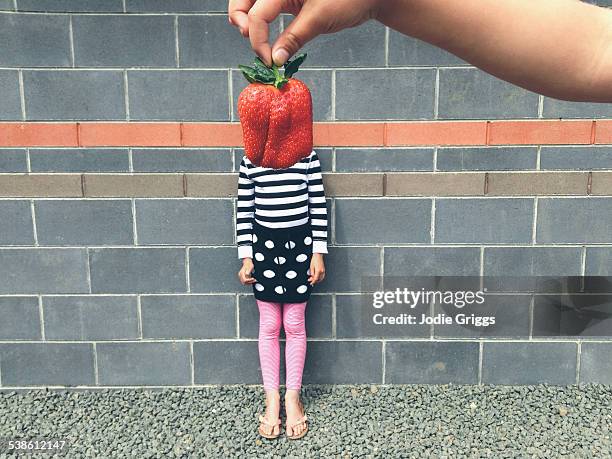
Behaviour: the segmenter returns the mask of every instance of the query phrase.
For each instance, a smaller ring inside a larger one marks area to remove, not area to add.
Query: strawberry
[[[301,81],[292,77],[306,57],[305,53],[284,64],[284,71],[281,75],[277,66],[267,67],[258,56],[252,66],[239,65],[240,69],[250,84],[240,94],[238,100],[238,110],[242,129],[245,154],[254,165],[278,169],[288,168],[312,152],[313,138],[312,99],[308,87]]]

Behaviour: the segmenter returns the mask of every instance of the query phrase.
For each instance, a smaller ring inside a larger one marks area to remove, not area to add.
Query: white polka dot
[[[297,277],[297,273],[295,271],[291,270],[287,272],[286,275],[287,278],[292,279],[296,277]]]
[[[272,270],[265,270],[263,273],[264,276],[268,278],[272,278],[276,275],[275,274]]]
[[[254,233],[252,236],[252,242],[254,243],[258,241],[256,240],[258,240],[256,235]]]
[[[261,291],[265,290],[264,289],[264,286],[259,283],[256,283],[255,286],[256,290]]]
[[[264,256],[262,253],[257,252],[256,254],[255,252],[255,259],[258,261],[263,261],[265,257]]]
[[[280,265],[285,263],[286,261],[286,259],[284,257],[280,256],[274,258],[275,263]]]
[[[280,285],[275,288],[275,292],[279,294],[282,294],[286,292],[286,290],[282,285],[281,287]]]
[[[300,293],[305,293],[307,290],[307,286],[305,285],[301,285],[297,287],[297,292]]]
[[[285,244],[285,248],[289,249],[293,249],[296,245],[297,244],[293,241],[289,241]]]
[[[270,249],[274,247],[274,245],[273,241],[269,240],[268,239],[265,243],[265,246]]]
[[[304,242],[305,245],[310,245],[312,242],[312,238],[310,236],[306,236],[308,237],[305,237]]]
[[[301,254],[296,257],[296,261],[301,262],[306,261],[308,257],[307,256],[306,254]]]

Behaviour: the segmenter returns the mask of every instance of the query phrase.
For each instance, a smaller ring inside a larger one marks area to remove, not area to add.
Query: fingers
[[[238,27],[242,35],[246,38],[249,34],[249,26],[248,13],[252,6],[255,0],[229,0],[228,11],[228,18],[230,23]]]
[[[286,28],[276,41],[273,46],[272,56],[275,64],[279,66],[284,64],[289,58],[308,42],[323,32],[322,24],[316,11],[307,3],[300,12]]]
[[[248,30],[250,42],[253,49],[256,53],[264,62],[268,66],[272,66],[272,51],[269,42],[269,24],[275,20],[280,14],[282,10],[282,0],[256,0],[248,12]]]

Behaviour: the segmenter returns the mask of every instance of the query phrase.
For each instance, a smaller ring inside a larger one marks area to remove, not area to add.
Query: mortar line
[[[336,69],[332,69],[331,79],[332,77],[331,86],[331,120],[336,120]]]
[[[91,276],[90,261],[90,248],[86,246],[86,268],[87,280],[88,292],[89,294],[93,293],[92,290]]]
[[[130,122],[130,115],[129,94],[129,87],[127,70],[123,70],[124,90],[124,100],[126,115],[126,120]]]
[[[538,145],[536,148],[536,169],[537,171],[541,170],[541,145]]]
[[[538,100],[538,118],[543,118],[543,113],[544,97],[543,95],[539,95]]]
[[[128,150],[128,170],[131,174],[132,173],[134,172],[133,163],[133,154],[132,147],[129,147]]]
[[[93,354],[94,374],[94,380],[95,386],[99,386],[99,372],[98,367],[97,348],[97,344],[98,343],[94,342],[92,343],[93,347]]]
[[[438,151],[439,147],[438,146],[434,146],[433,153],[433,172],[437,172],[438,170],[437,163],[438,155]]]
[[[175,51],[175,55],[176,67],[180,69],[180,60],[179,39],[179,34],[178,27],[179,29],[178,20],[178,15],[174,17],[174,27]]]
[[[528,337],[531,342],[533,339],[534,313],[535,305],[535,295],[531,295],[529,306],[529,335]]]
[[[233,121],[234,119],[233,102],[233,90],[232,73],[231,69],[228,69],[228,77],[227,75],[228,83],[228,106],[229,120]]]
[[[19,68],[18,73],[18,81],[19,93],[21,109],[21,116],[23,121],[27,120],[26,115],[25,92],[24,87],[23,70]]]
[[[436,120],[438,119],[439,109],[439,87],[440,73],[440,69],[439,67],[435,67],[435,74],[434,97],[434,110],[433,119]]]
[[[186,285],[186,289],[188,293],[191,293],[190,276],[190,247],[186,246],[188,247],[185,247],[185,267]]]
[[[14,10],[16,13],[18,10],[17,0],[13,0],[12,4],[13,2],[13,6]]]
[[[133,236],[134,246],[138,246],[138,235],[137,228],[136,213],[136,209],[135,202],[136,198],[131,198],[130,200],[132,215],[132,224]]]
[[[26,170],[29,174],[31,171],[31,161],[30,148],[26,148],[25,150],[26,162]]]
[[[39,319],[40,325],[41,339],[42,341],[46,341],[46,337],[44,323],[44,310],[42,300],[42,295],[37,295],[38,299]]]
[[[142,316],[142,312],[141,295],[137,294],[136,296],[137,306],[137,317],[138,335],[140,339],[144,339],[143,331]]]
[[[195,361],[193,347],[194,343],[193,340],[190,340],[189,343],[190,366],[191,378],[191,385],[194,386],[195,384],[195,368],[194,359]]]
[[[385,357],[386,351],[386,342],[383,338],[382,343],[381,349],[382,355],[382,373],[381,384],[385,384],[386,382],[386,355]]]
[[[74,42],[73,21],[73,16],[71,13],[69,16],[69,39],[70,53],[71,67],[76,67],[75,56]]]
[[[577,341],[577,345],[576,366],[576,377],[575,381],[577,385],[580,381],[581,360],[581,355],[582,341]]]
[[[122,8],[124,13],[128,12],[127,11],[127,4],[126,6],[127,1],[126,0],[122,0]]]
[[[484,344],[484,340],[481,339],[479,342],[479,352],[478,373],[478,385],[482,385],[483,384],[482,380],[483,366]]]
[[[389,63],[389,37],[390,33],[389,28],[388,26],[385,26],[384,47],[384,62],[386,67],[388,67]]]
[[[432,198],[431,218],[430,225],[431,226],[430,230],[430,234],[431,244],[435,244],[435,228],[436,206],[436,198]]]
[[[538,208],[539,200],[537,196],[535,196],[534,199],[534,213],[532,223],[532,238],[531,245],[536,245],[537,237],[537,226]]]
[[[337,311],[337,297],[336,293],[332,293],[332,322],[331,339],[336,341],[337,337],[337,323],[336,319]]]
[[[34,199],[30,199],[30,209],[32,220],[33,233],[34,243],[34,247],[38,247],[39,245],[38,236],[37,232],[36,219],[35,204]]]
[[[582,245],[581,256],[581,266],[580,270],[581,276],[585,276],[586,274],[586,257],[587,247],[585,244],[583,247]]]
[[[235,301],[236,321],[236,335],[238,339],[241,337],[240,320],[240,295],[238,294],[239,295],[235,295]]]

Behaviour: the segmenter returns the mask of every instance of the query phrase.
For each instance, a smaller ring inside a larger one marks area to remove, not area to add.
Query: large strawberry
[[[301,81],[292,77],[306,57],[305,53],[284,64],[283,74],[275,64],[270,69],[257,57],[252,66],[239,65],[240,69],[250,84],[240,94],[238,100],[238,109],[243,135],[245,154],[254,165],[278,169],[288,168],[312,152],[313,138],[312,99],[308,87]]]

